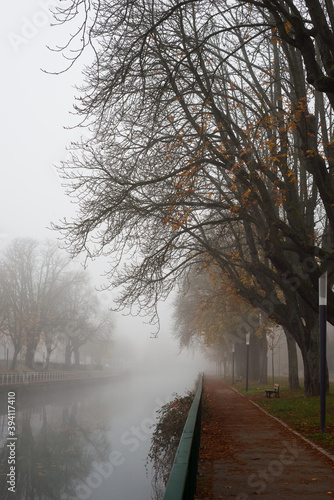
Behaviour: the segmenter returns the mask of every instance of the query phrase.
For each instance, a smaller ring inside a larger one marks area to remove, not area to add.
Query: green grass
[[[323,435],[320,430],[320,397],[313,397],[305,398],[303,388],[296,390],[290,390],[286,378],[279,378],[274,382],[280,384],[280,398],[271,397],[270,399],[265,397],[264,390],[271,388],[272,384],[261,385],[250,381],[247,394],[245,388],[245,382],[237,382],[233,387],[241,393],[245,395],[269,413],[283,421],[292,428],[316,444],[324,448],[325,450],[334,455],[334,383],[330,384],[330,392],[326,398],[326,431]]]

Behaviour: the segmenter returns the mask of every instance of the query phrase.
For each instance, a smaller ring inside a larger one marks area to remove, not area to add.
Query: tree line
[[[102,308],[87,274],[84,270],[75,269],[70,258],[62,253],[55,242],[40,242],[34,239],[20,238],[11,241],[2,249],[0,256],[0,333],[2,346],[11,346],[13,350],[10,369],[15,370],[19,355],[24,355],[24,364],[29,369],[41,369],[41,365],[36,362],[35,355],[40,346],[44,352],[44,359],[42,369],[47,369],[52,355],[61,345],[65,353],[64,363],[67,368],[71,366],[73,358],[76,366],[80,364],[80,348],[89,343],[100,344],[101,350],[110,348],[112,324],[110,313]]]
[[[183,281],[174,300],[174,328],[175,336],[181,349],[195,348],[199,349],[211,360],[216,363],[216,368],[219,375],[223,367],[225,378],[227,373],[237,379],[246,378],[246,334],[250,334],[249,359],[249,378],[262,384],[268,384],[268,353],[271,354],[272,376],[274,371],[273,358],[275,354],[279,340],[285,334],[287,344],[289,385],[291,389],[299,388],[298,361],[296,343],[288,331],[278,327],[277,323],[271,320],[258,309],[253,307],[244,299],[240,297],[232,285],[220,271],[218,267],[211,266],[205,269],[193,269]]]
[[[72,145],[70,158],[61,168],[69,194],[77,200],[79,208],[76,218],[56,225],[65,235],[73,254],[85,251],[94,256],[104,253],[115,257],[109,271],[111,284],[123,287],[119,299],[119,307],[131,307],[135,302],[154,315],[158,300],[165,297],[190,270],[211,267],[220,271],[223,280],[232,285],[237,295],[283,328],[301,350],[304,367],[305,395],[319,394],[318,278],[328,271],[328,321],[334,322],[333,266],[334,192],[333,174],[334,36],[334,11],[332,2],[317,0],[212,0],[158,1],[103,0],[95,4],[87,0],[75,0],[69,7],[57,8],[55,15],[59,23],[78,24],[63,50],[72,65],[86,47],[93,49],[93,63],[85,69],[85,79],[76,104],[77,113],[90,130],[90,136]],[[126,253],[130,263],[123,265]]]

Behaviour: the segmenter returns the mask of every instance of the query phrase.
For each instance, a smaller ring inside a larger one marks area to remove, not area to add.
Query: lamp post
[[[320,366],[320,411],[321,433],[325,433],[326,409],[326,336],[327,304],[327,271],[319,278],[319,336]]]
[[[232,347],[232,386],[234,383],[234,369],[235,353],[235,345],[233,342]]]
[[[250,336],[250,332],[246,333],[246,392],[248,392],[248,382],[249,364],[249,354]]]

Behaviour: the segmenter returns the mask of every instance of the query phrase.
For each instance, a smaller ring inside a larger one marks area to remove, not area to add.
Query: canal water
[[[17,398],[15,402],[15,442],[8,438],[8,413],[4,411],[0,417],[0,452],[1,468],[0,499],[35,500],[149,500],[154,497],[152,490],[152,473],[150,465],[146,463],[157,410],[164,404],[172,399],[175,392],[181,395],[194,387],[198,369],[194,367],[185,371],[170,370],[157,374],[147,372],[139,374],[131,373],[104,383],[85,388],[81,387],[58,390],[44,392],[39,394],[34,391],[26,398]],[[10,456],[15,457],[15,470],[10,470]],[[14,494],[10,489],[10,479],[15,483]],[[7,398],[7,392],[0,395]]]

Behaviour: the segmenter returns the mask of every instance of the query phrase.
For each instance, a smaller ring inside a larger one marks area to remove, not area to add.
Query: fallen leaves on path
[[[212,483],[213,485],[213,462],[225,459],[232,456],[234,448],[232,443],[224,428],[222,421],[222,402],[221,398],[215,389],[214,385],[211,381],[205,383],[204,390],[205,405],[207,409],[203,418],[202,423],[201,443],[199,455],[199,475],[197,481],[197,492],[194,499],[208,500],[213,498]]]

